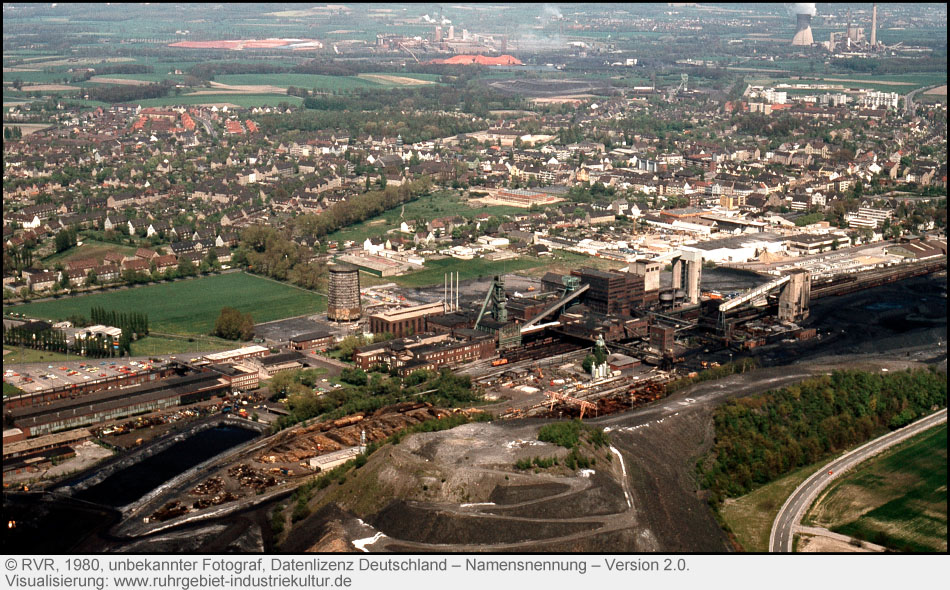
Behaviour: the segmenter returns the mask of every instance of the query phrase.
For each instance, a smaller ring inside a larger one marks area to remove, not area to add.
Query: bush
[[[341,371],[340,380],[349,384],[360,386],[366,385],[368,382],[368,377],[365,371],[359,368],[345,368]]]
[[[297,522],[304,519],[310,515],[310,509],[305,498],[300,498],[295,505],[291,515],[291,522]]]
[[[274,535],[278,535],[283,532],[285,525],[285,521],[284,516],[282,510],[274,510],[271,520],[271,528]]]
[[[538,434],[538,440],[545,442],[549,442],[566,448],[571,449],[579,444],[580,434],[583,427],[580,421],[576,419],[568,422],[560,422],[546,425],[540,428]]]
[[[525,470],[530,469],[532,465],[532,461],[529,459],[519,459],[515,464],[515,468],[519,470]]]

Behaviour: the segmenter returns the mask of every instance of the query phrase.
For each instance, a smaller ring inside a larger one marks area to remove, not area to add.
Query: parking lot
[[[47,364],[34,363],[4,368],[3,380],[28,393],[32,393],[75,384],[87,384],[110,378],[134,375],[164,365],[165,361],[154,363],[147,358],[135,359],[90,359],[84,358],[80,360]]]

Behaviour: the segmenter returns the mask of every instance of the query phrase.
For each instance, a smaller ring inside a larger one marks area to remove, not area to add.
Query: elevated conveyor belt
[[[585,284],[550,306],[522,326],[522,332],[531,327],[553,312],[569,303],[585,292],[589,289],[589,285]]]

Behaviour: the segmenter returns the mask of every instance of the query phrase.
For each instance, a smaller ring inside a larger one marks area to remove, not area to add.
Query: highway
[[[947,408],[939,411],[902,428],[873,440],[828,463],[807,479],[789,496],[776,517],[770,535],[769,552],[792,552],[794,535],[798,530],[801,519],[814,500],[830,483],[855,466],[886,449],[947,420]]]

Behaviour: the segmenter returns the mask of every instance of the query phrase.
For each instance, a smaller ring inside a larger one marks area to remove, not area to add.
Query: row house
[[[147,273],[150,272],[150,265],[148,260],[137,258],[124,260],[121,265],[122,271],[141,272]]]
[[[193,197],[206,201],[222,203],[228,203],[231,199],[227,186],[223,183],[219,181],[211,181],[198,184],[192,193]]]
[[[84,273],[100,265],[100,261],[92,258],[88,259],[81,259],[71,260],[66,263],[66,271],[80,271]]]
[[[111,195],[106,199],[106,206],[110,209],[123,209],[129,207],[136,207],[159,201],[167,196],[151,190],[147,190],[140,193],[132,193],[128,192]]]
[[[88,271],[78,270],[66,270],[65,273],[71,287],[81,287],[85,285],[87,281]]]
[[[343,183],[343,179],[338,176],[332,176],[325,178],[323,178],[312,184],[304,188],[305,193],[318,194],[334,189],[342,187]]]
[[[31,291],[45,291],[51,289],[55,283],[60,280],[60,273],[57,271],[47,271],[31,272],[25,271],[22,273],[26,281],[27,285]]]
[[[177,268],[178,263],[177,258],[174,254],[170,254],[159,256],[153,259],[157,271],[164,273],[170,269]]]
[[[146,232],[146,237],[151,237],[156,234],[160,237],[165,237],[171,233],[172,227],[168,221],[164,220],[157,220],[149,223]]]
[[[41,220],[45,220],[48,219],[57,213],[57,206],[51,203],[45,203],[29,206],[24,208],[19,212],[24,215],[37,217]]]
[[[11,213],[7,214],[4,214],[4,222],[7,223],[15,222],[25,229],[34,229],[39,227],[42,225],[42,221],[39,216],[33,215],[32,216],[19,213]]]

